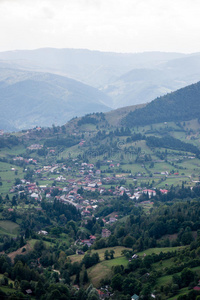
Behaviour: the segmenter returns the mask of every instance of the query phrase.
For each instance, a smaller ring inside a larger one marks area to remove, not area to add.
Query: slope
[[[43,48],[44,49],[28,50],[23,50],[3,52],[0,53],[0,59],[5,62],[9,62],[17,68],[22,68],[27,70],[49,72],[66,76],[95,87],[102,87],[116,80],[120,76],[134,68],[142,68],[146,67],[151,68],[156,66],[163,62],[178,58],[185,57],[185,55],[180,53],[147,52],[145,53],[118,53],[94,51],[83,49],[65,49]]]
[[[87,113],[102,111],[109,111],[109,108],[102,102],[109,102],[108,97],[101,92],[94,88],[71,79],[53,74],[30,72],[19,70],[1,68],[0,83],[0,108],[1,112],[0,119],[0,128],[6,130],[19,130],[36,126],[50,126],[54,123],[61,125],[65,123],[70,119],[76,116],[81,116]]]
[[[113,106],[114,108],[136,104],[149,102],[157,97],[184,87],[190,84],[198,82],[200,77],[200,54],[193,54],[178,58],[163,62],[152,68],[147,65],[143,68],[135,68],[128,72],[124,74],[103,88],[102,91],[108,95],[113,99]]]
[[[156,99],[147,105],[145,107],[129,113],[122,121],[123,124],[127,126],[144,125],[150,125],[148,124],[167,122],[173,121],[177,122],[178,121],[185,121],[197,118],[199,118],[200,108],[200,82],[191,85]]]

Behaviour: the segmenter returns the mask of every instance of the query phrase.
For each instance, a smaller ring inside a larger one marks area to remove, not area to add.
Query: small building
[[[111,233],[108,229],[104,228],[103,230],[102,228],[102,236],[103,238],[108,237],[112,234]]]
[[[33,192],[30,196],[32,197],[30,198],[35,198],[36,200],[40,197],[39,196],[37,193]]]
[[[139,300],[139,296],[135,294],[131,297],[131,300]]]
[[[26,292],[29,296],[30,295],[32,294],[32,290],[31,289],[27,289]]]
[[[76,254],[80,255],[84,255],[84,251],[78,249],[77,251],[76,249]]]
[[[169,191],[165,189],[160,189],[161,194],[167,194]]]
[[[39,234],[46,235],[49,233],[47,231],[41,230],[37,233]]]
[[[148,194],[149,196],[149,198],[156,196],[156,191],[154,190],[148,189],[147,189],[143,190],[144,195],[145,194]]]
[[[96,239],[96,236],[92,235],[90,235],[90,239],[91,243],[94,243]]]
[[[114,217],[110,217],[109,219],[109,223],[115,223],[117,220],[118,219]]]
[[[89,247],[93,246],[92,245],[91,240],[85,239],[80,241],[83,243],[83,244],[88,246]]]

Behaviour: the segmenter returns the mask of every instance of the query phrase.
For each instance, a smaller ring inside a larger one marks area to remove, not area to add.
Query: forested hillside
[[[156,123],[169,122],[174,121],[174,122],[191,120],[192,119],[199,118],[200,110],[200,82],[188,86],[179,90],[156,99],[147,105],[143,108],[136,110],[138,111],[131,112],[124,118],[123,123],[124,125],[128,126],[147,125]]]

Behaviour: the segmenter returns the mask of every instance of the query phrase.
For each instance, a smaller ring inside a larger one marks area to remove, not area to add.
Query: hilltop
[[[199,118],[200,110],[200,82],[197,83],[178,90],[174,92],[158,98],[153,101],[142,108],[135,111],[131,112],[124,117],[123,124],[127,126],[146,125],[165,122],[169,122],[173,121],[176,122],[192,120],[192,119]]]

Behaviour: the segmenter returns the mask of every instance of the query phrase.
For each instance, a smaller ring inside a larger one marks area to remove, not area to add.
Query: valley
[[[200,1],[133,1],[129,0],[107,1],[103,0],[49,1],[1,0],[0,5],[1,42],[0,47],[0,300],[200,300],[200,45],[199,40],[200,24],[199,19]]]
[[[118,108],[149,103],[157,97],[165,95],[199,81],[199,75],[200,57],[199,53],[187,54],[179,53],[155,52],[133,53],[119,53],[105,52],[76,49],[65,49],[43,48],[34,50],[9,51],[0,53],[0,129],[8,132],[25,130],[39,126],[46,127],[54,125],[61,126],[73,118],[96,112],[107,112]]]
[[[154,298],[159,299],[195,299],[198,295],[198,281],[200,274],[199,240],[200,155],[199,144],[200,126],[198,118],[188,118],[175,121],[165,118],[163,122],[129,125],[125,124],[131,115],[143,110],[148,114],[149,105],[127,107],[106,113],[92,113],[80,118],[74,118],[64,125],[45,128],[41,126],[14,133],[1,132],[0,141],[0,246],[2,263],[0,269],[2,275],[1,284],[2,297],[14,294],[26,299],[27,290],[31,290],[30,299],[51,299],[56,292],[64,299],[89,299],[89,293],[95,299],[130,299],[133,294],[146,299]],[[171,101],[176,101],[176,94],[171,94]],[[46,287],[46,291],[40,287],[41,280]],[[192,96],[192,90],[197,87],[191,86],[189,90]],[[22,273],[17,271],[20,265]],[[28,275],[24,277],[25,268]],[[17,280],[20,286],[16,289]]]

